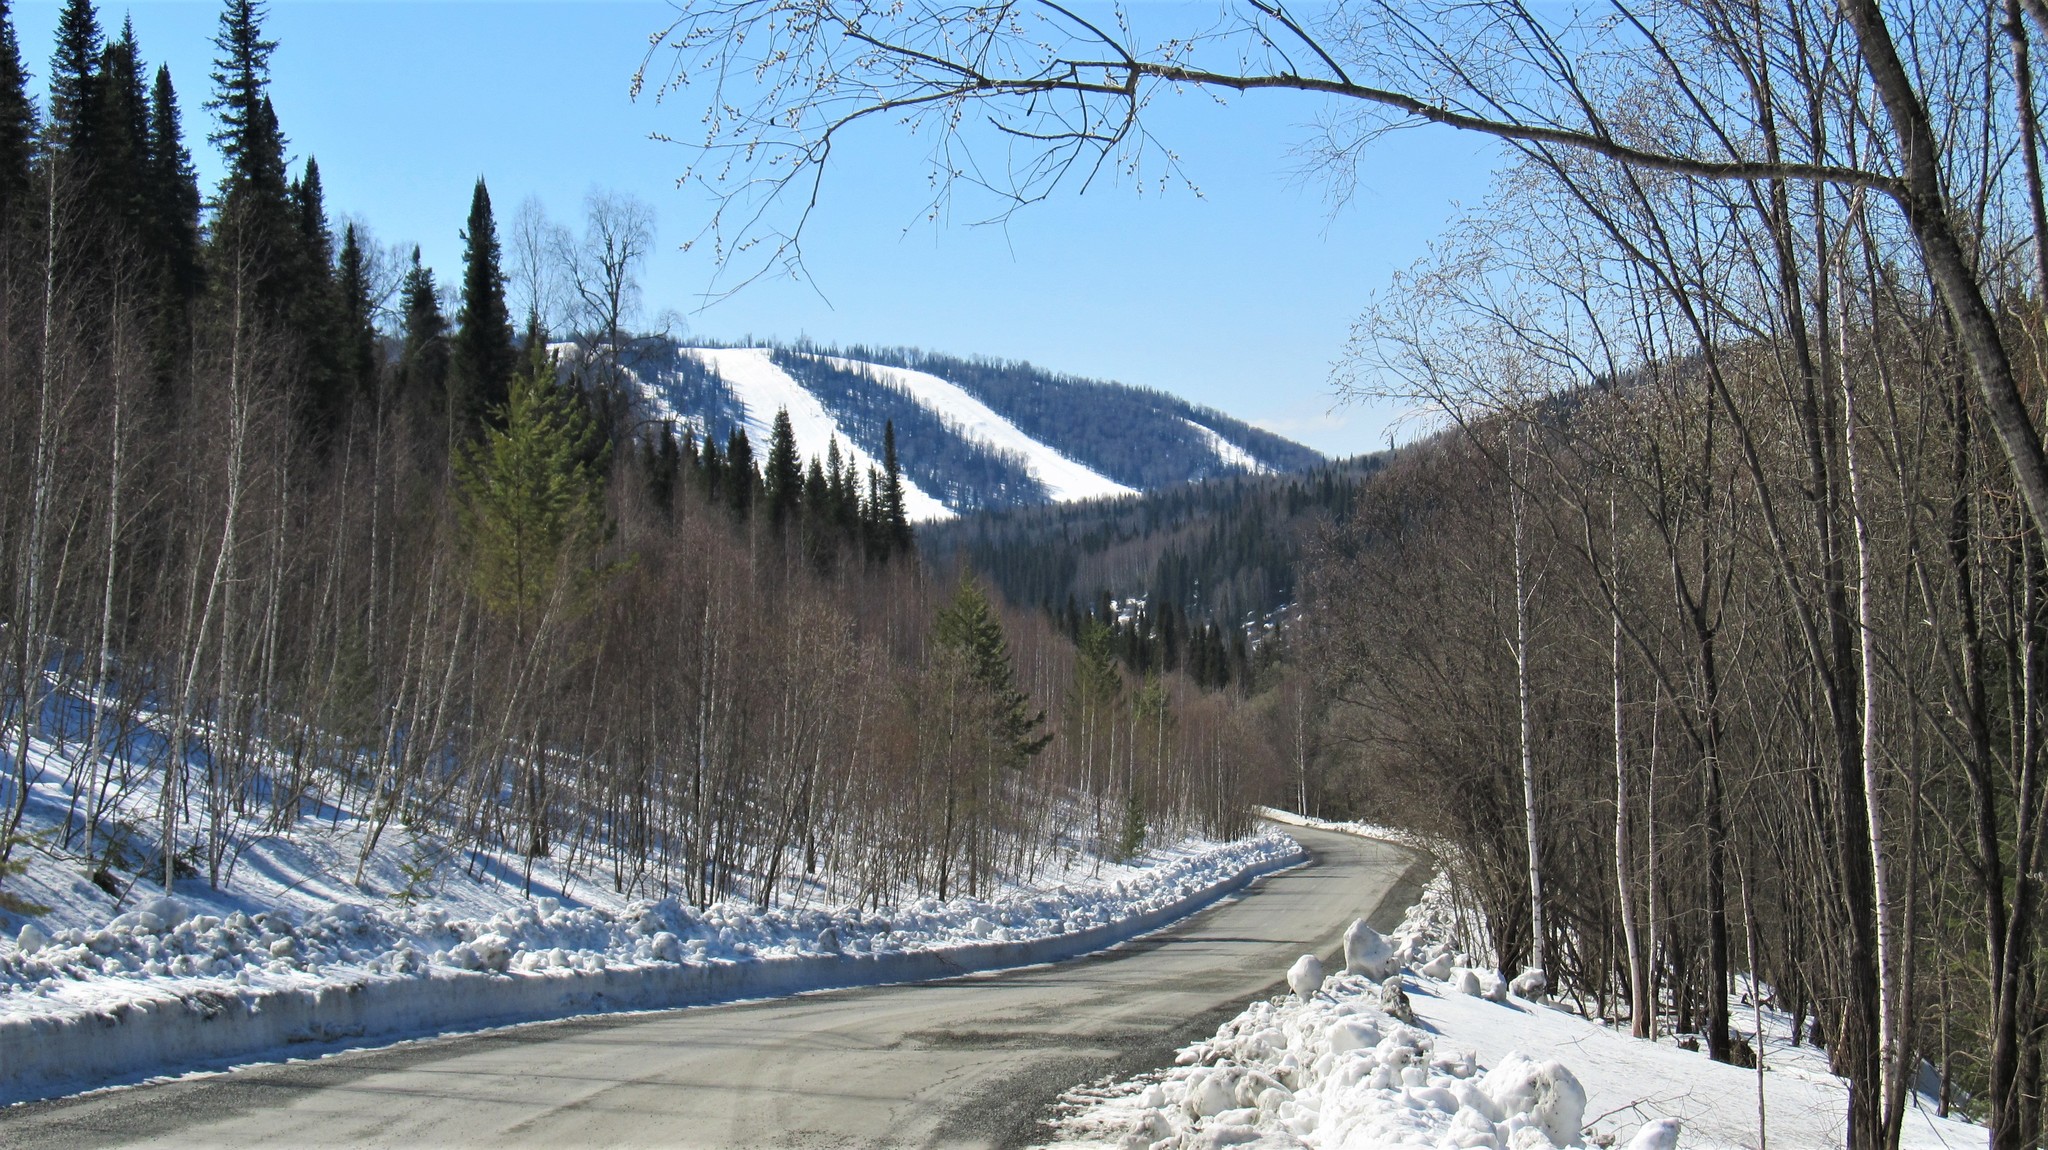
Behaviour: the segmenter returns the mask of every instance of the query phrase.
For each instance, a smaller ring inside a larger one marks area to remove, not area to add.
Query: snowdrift
[[[344,905],[318,914],[194,915],[175,900],[157,900],[96,930],[23,931],[19,943],[0,952],[0,1103],[13,1103],[269,1057],[312,1054],[418,1036],[603,1012],[674,1008],[848,987],[935,979],[1069,959],[1159,929],[1271,873],[1307,861],[1302,847],[1282,834],[1269,834],[1183,857],[1110,887],[987,902],[927,900],[896,914],[747,912],[723,906],[700,912],[671,901],[635,903],[623,910],[563,909],[551,899],[525,903],[478,922]]]

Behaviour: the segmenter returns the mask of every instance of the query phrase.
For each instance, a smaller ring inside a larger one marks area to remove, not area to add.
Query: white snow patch
[[[832,437],[839,438],[842,457],[863,473],[870,467],[881,471],[882,464],[841,431],[833,417],[815,397],[773,362],[770,348],[682,348],[679,353],[700,359],[721,377],[744,406],[749,437],[754,442],[757,459],[765,459],[777,410],[788,410],[798,451],[804,459],[824,457]],[[906,515],[912,523],[952,519],[957,514],[905,475],[903,481]]]
[[[1246,451],[1211,428],[1197,422],[1183,418],[1183,422],[1203,436],[1207,446],[1226,467],[1255,474],[1274,474],[1274,469],[1260,461]]]
[[[1123,485],[1071,459],[1050,446],[1030,436],[956,384],[930,373],[828,356],[813,357],[838,369],[865,373],[927,407],[969,439],[1021,457],[1030,473],[1043,484],[1051,500],[1061,502],[1137,494],[1136,489]]]

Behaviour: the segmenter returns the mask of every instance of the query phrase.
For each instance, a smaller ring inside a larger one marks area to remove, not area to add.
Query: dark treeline
[[[1360,481],[1381,466],[1382,456],[1368,456],[1289,474],[1221,477],[1128,497],[994,511],[929,526],[921,534],[925,552],[941,560],[964,561],[993,580],[1009,601],[1060,614],[1069,623],[1083,612],[1109,619],[1101,604],[1110,597],[1144,599],[1155,616],[1168,613],[1193,626],[1214,622],[1228,630],[1261,620],[1295,599],[1300,559],[1318,527],[1346,516]]]
[[[325,810],[364,819],[363,855],[399,837],[436,840],[438,857],[552,856],[628,891],[771,900],[796,871],[838,874],[868,899],[979,892],[1078,843],[1118,853],[1193,829],[1229,834],[1245,826],[1241,796],[1269,764],[1262,716],[1180,674],[1139,676],[1067,641],[1041,612],[1007,613],[973,578],[934,580],[915,557],[894,455],[865,475],[835,457],[798,459],[785,416],[765,446],[738,429],[655,427],[640,420],[628,379],[634,262],[652,228],[633,203],[594,194],[581,240],[525,208],[505,235],[481,179],[464,222],[465,261],[446,306],[432,269],[383,255],[355,223],[334,231],[313,160],[293,167],[271,103],[260,5],[229,0],[208,107],[228,175],[201,200],[170,74],[146,71],[132,33],[106,34],[88,0],[66,5],[45,112],[32,98],[4,4],[0,9],[0,541],[4,546],[4,862],[33,802],[70,795],[51,849],[110,884],[121,870],[220,883],[245,844]],[[160,794],[152,816],[131,800]]]

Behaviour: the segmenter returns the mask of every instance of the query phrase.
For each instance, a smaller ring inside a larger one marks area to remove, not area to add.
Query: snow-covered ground
[[[101,889],[55,834],[70,803],[67,756],[38,742],[31,761],[42,770],[24,825],[38,840],[15,851],[28,872],[6,880],[7,892],[49,909],[32,917],[0,912],[0,1103],[260,1058],[597,1011],[649,1009],[947,975],[1050,961],[1115,944],[1163,925],[1302,857],[1298,844],[1278,832],[1229,843],[1192,839],[1119,863],[1064,849],[982,898],[927,899],[864,911],[825,872],[789,887],[777,906],[728,901],[705,908],[613,889],[609,868],[588,858],[574,871],[560,857],[533,860],[530,882],[517,855],[450,850],[431,835],[393,825],[357,872],[368,827],[349,811],[325,805],[283,833],[250,832],[217,888],[186,880],[169,899],[153,884],[147,859],[107,869]],[[105,815],[106,826],[149,826],[157,800],[150,776],[140,773]]]
[[[1667,1039],[1644,1042],[1546,1001],[1527,998],[1452,948],[1455,892],[1441,875],[1386,943],[1412,1020],[1395,1017],[1378,971],[1333,973],[1306,997],[1294,993],[1253,1004],[1209,1039],[1185,1049],[1176,1068],[1070,1091],[1058,1128],[1060,1147],[1426,1147],[1528,1150],[1579,1144],[1624,1146],[1645,1150],[1758,1147],[1759,1081],[1769,1144],[1806,1150],[1843,1145],[1846,1090],[1814,1049],[1789,1045],[1787,1017],[1767,1009],[1762,1015],[1765,1074],[1716,1063]],[[1933,1116],[1932,1103],[1920,1098],[1903,1131],[1902,1147],[1931,1150],[1982,1144],[1982,1128]],[[1756,1044],[1755,1009],[1744,1002],[1734,1022]]]
[[[1136,490],[1098,473],[1032,437],[953,382],[925,372],[828,356],[815,356],[819,361],[846,371],[865,372],[931,410],[967,438],[1021,458],[1054,503],[1137,494]]]

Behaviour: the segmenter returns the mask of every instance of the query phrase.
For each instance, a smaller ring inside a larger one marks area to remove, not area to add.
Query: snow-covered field
[[[1175,1068],[1070,1092],[1058,1127],[1060,1147],[1425,1147],[1530,1150],[1578,1144],[1623,1146],[1643,1150],[1746,1148],[1760,1146],[1758,1086],[1770,1145],[1808,1150],[1842,1145],[1847,1090],[1811,1047],[1791,1047],[1785,1015],[1763,1011],[1764,1074],[1713,1062],[1666,1039],[1644,1042],[1541,999],[1530,999],[1452,948],[1455,893],[1441,875],[1386,943],[1385,968],[1335,972],[1317,986],[1293,977],[1298,992],[1254,1004],[1207,1039],[1184,1050]],[[1932,1104],[1922,1098],[1903,1129],[1902,1147],[1927,1150],[1983,1144],[1982,1128],[1933,1116]],[[1399,1018],[1380,976],[1394,967],[1410,1018]],[[1744,1002],[1734,1022],[1756,1044],[1755,1008]]]
[[[25,826],[42,841],[16,850],[28,873],[7,880],[8,892],[49,909],[32,917],[0,913],[0,1104],[255,1059],[591,1012],[659,1008],[948,975],[1050,961],[1101,948],[1157,928],[1302,857],[1299,845],[1277,832],[1231,843],[1189,840],[1120,864],[1070,850],[982,898],[926,899],[876,911],[847,905],[826,874],[798,884],[774,907],[733,901],[697,909],[674,899],[617,894],[601,864],[585,859],[579,875],[557,857],[534,860],[530,883],[518,856],[450,851],[431,836],[393,826],[357,873],[366,827],[348,812],[327,806],[284,833],[251,835],[216,889],[192,879],[167,898],[148,876],[116,868],[104,876],[119,896],[87,880],[82,863],[55,846],[66,807],[65,757],[38,743],[33,760],[44,768]],[[155,793],[140,784],[110,811],[107,822],[147,824]]]

